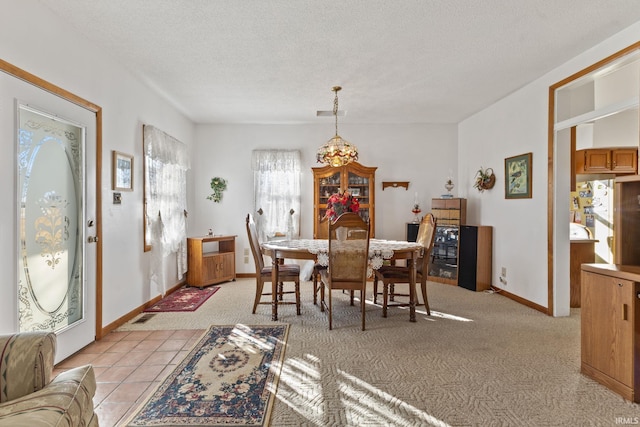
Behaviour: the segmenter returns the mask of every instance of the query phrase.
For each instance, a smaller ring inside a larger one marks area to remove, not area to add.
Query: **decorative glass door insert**
[[[85,163],[84,145],[86,128],[20,104],[18,110],[18,244],[18,300],[19,326],[21,331],[49,330],[58,332],[66,329],[84,320],[84,211],[83,207]]]

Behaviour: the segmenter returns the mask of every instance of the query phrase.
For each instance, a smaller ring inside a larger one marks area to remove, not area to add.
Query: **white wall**
[[[154,124],[187,144],[192,142],[195,129],[193,124],[155,92],[94,46],[34,0],[22,0],[18,2],[4,2],[0,20],[0,58],[18,67],[103,108],[102,186],[103,208],[103,325],[107,325],[157,295],[154,289],[149,289],[147,268],[148,258],[143,252],[142,221],[142,123]],[[1,175],[0,197],[9,202],[0,207],[0,253],[9,255],[0,257],[0,269],[7,277],[17,269],[15,235],[15,183],[14,168],[2,168]],[[134,155],[134,192],[122,192],[122,205],[112,205],[111,176],[111,150],[115,150]],[[0,301],[0,330],[8,331],[15,322],[15,305],[8,296]],[[0,145],[0,157],[10,162],[15,157],[14,140],[1,140]],[[15,283],[5,279],[0,284],[3,295],[15,295]],[[1,114],[14,114],[11,110]]]
[[[547,165],[548,87],[612,54],[638,41],[639,22],[552,71],[493,105],[465,120],[459,124],[459,177],[461,182],[472,183],[475,172],[481,166],[494,168],[497,178],[496,187],[491,191],[479,193],[468,185],[469,213],[471,220],[486,225],[494,225],[493,272],[493,284],[499,284],[500,267],[507,267],[507,291],[547,308]],[[533,198],[522,200],[505,200],[504,195],[504,158],[529,152],[533,152]],[[557,315],[568,315],[568,236],[566,244],[560,240],[556,249],[557,271],[566,279],[559,281],[560,288],[556,301]],[[564,182],[569,175],[568,161],[558,170]],[[568,202],[556,209],[560,216],[565,209],[568,217]],[[568,234],[568,220],[565,229],[557,229],[558,235]],[[568,193],[568,188],[557,191],[560,201],[564,192]]]
[[[301,186],[303,193],[301,211],[301,236],[311,238],[313,233],[313,176],[310,168],[320,166],[315,159],[316,149],[334,135],[331,123],[319,125],[197,125],[196,142],[193,149],[192,170],[194,196],[189,208],[189,235],[203,235],[211,227],[215,234],[233,234],[238,236],[236,260],[238,273],[253,273],[253,264],[244,264],[242,253],[248,246],[245,228],[246,214],[253,211],[253,174],[251,168],[251,150],[256,149],[280,148],[301,150],[303,164]],[[411,211],[416,191],[424,211],[430,209],[431,199],[445,193],[444,184],[451,171],[456,177],[457,149],[457,131],[455,125],[340,125],[340,135],[359,148],[359,163],[368,166],[376,166],[376,238],[405,239],[406,223],[414,219]],[[209,184],[213,176],[220,176],[229,182],[220,204],[205,199],[211,192]],[[382,181],[410,181],[409,189],[399,188],[382,190]]]

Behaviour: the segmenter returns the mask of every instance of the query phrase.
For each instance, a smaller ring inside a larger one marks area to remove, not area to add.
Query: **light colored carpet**
[[[329,332],[326,316],[312,302],[311,282],[302,282],[302,314],[296,317],[294,305],[279,307],[279,323],[289,323],[291,327],[272,420],[274,426],[541,426],[615,426],[625,419],[640,419],[640,405],[628,401],[580,373],[580,324],[579,309],[573,309],[570,317],[552,318],[496,294],[476,293],[457,287],[429,282],[429,293],[432,316],[427,317],[422,306],[418,308],[417,323],[409,323],[406,309],[391,308],[387,319],[381,318],[381,306],[367,305],[367,331],[360,331],[359,308],[349,306],[347,295],[335,293],[341,301],[334,303],[334,330]],[[272,324],[270,305],[260,305],[256,314],[251,314],[255,283],[252,278],[220,284],[221,289],[194,313],[159,313],[143,324],[128,323],[118,330],[133,330],[190,328],[205,329],[212,324]]]

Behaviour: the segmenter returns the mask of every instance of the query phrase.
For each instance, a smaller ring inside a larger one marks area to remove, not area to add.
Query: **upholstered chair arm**
[[[16,399],[42,389],[51,382],[56,346],[56,335],[51,332],[29,332],[24,333],[5,335],[0,335],[0,403],[2,403]]]
[[[93,408],[93,400],[96,390],[96,384],[94,371],[90,364],[61,373],[43,389],[8,402],[0,404],[0,427],[47,427],[51,426],[62,427],[73,427],[98,426],[98,420]]]

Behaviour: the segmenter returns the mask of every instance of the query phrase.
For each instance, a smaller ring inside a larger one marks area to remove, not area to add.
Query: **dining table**
[[[265,242],[261,244],[262,253],[271,257],[272,263],[272,320],[277,322],[278,316],[277,285],[279,281],[279,265],[286,259],[312,260],[324,266],[328,266],[329,258],[329,243],[327,239],[296,239],[292,240],[278,240]],[[423,246],[415,242],[377,239],[369,239],[369,257],[368,276],[373,277],[373,270],[379,269],[385,261],[406,260],[407,266],[410,270],[410,284],[409,288],[410,302],[410,321],[415,323],[415,308],[417,295],[416,290],[416,261],[422,254]]]

